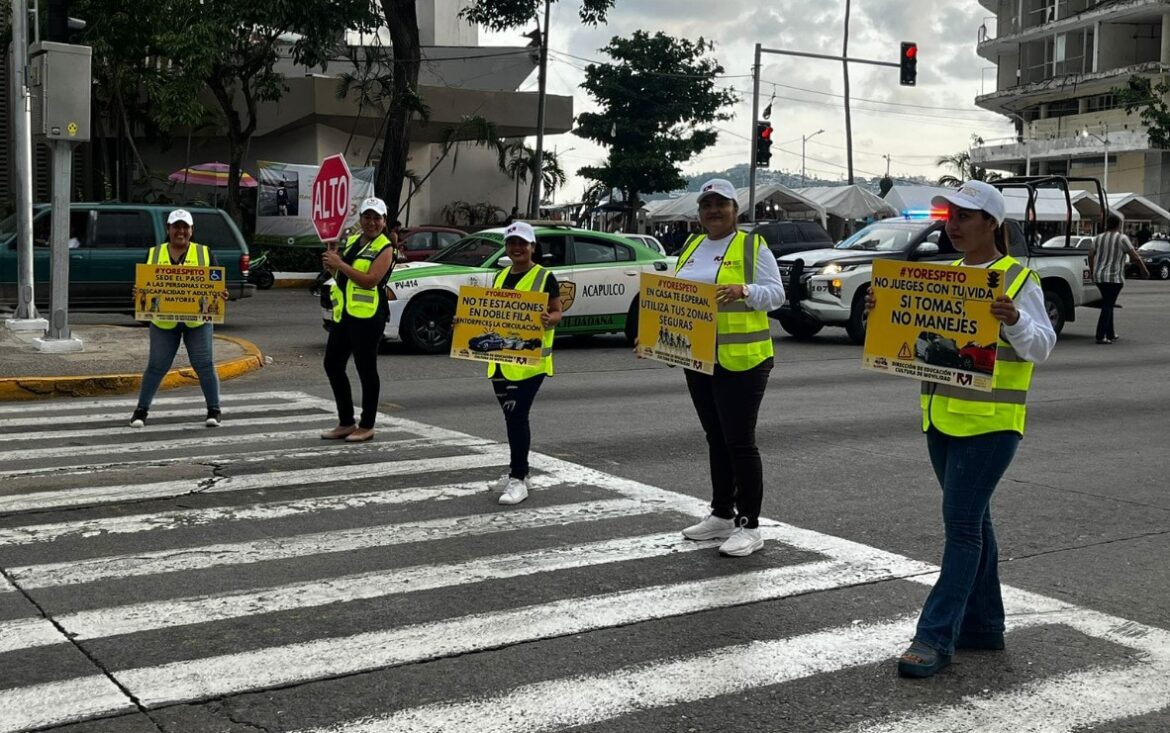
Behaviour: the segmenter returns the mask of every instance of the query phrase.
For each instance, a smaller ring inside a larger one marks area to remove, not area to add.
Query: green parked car
[[[557,329],[557,335],[623,333],[632,343],[636,333],[641,273],[672,274],[675,258],[668,258],[642,243],[620,235],[536,222],[534,226],[538,244],[538,261],[555,275],[559,284],[564,317]],[[396,264],[389,283],[396,299],[389,303],[390,312],[384,335],[387,341],[403,341],[414,350],[425,353],[449,352],[457,292],[462,285],[490,287],[500,269],[511,264],[505,255],[503,227],[480,231],[459,240],[424,261]],[[323,317],[327,325],[331,322],[331,313],[323,306]]]
[[[165,219],[174,206],[109,203],[73,203],[70,208],[70,277],[69,300],[70,310],[108,311],[132,311],[131,291],[135,281],[135,265],[145,261],[147,249],[166,240]],[[255,286],[246,282],[250,253],[239,230],[223,210],[211,208],[186,207],[195,220],[193,240],[211,249],[220,265],[226,269],[229,296],[232,300],[253,295]],[[39,205],[34,208],[33,221],[35,298],[38,308],[47,309],[50,297],[50,206]],[[16,218],[14,214],[0,222],[0,307],[14,307],[17,300]]]

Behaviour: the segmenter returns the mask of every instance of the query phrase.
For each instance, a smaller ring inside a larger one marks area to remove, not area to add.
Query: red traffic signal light
[[[900,85],[915,86],[917,74],[917,44],[913,42],[901,42],[900,69]]]
[[[755,162],[757,167],[762,168],[768,167],[771,156],[770,148],[772,144],[771,138],[774,129],[768,121],[757,121],[755,146],[756,150]]]

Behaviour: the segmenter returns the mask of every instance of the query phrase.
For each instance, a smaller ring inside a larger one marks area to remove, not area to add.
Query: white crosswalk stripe
[[[503,673],[484,691],[468,694],[456,675],[442,678],[439,697],[418,705],[405,698],[358,704],[329,724],[282,728],[306,733],[379,733],[444,730],[525,733],[610,725],[626,716],[648,714],[876,665],[889,665],[913,632],[914,616],[880,592],[894,584],[932,585],[937,568],[890,552],[770,520],[760,522],[770,550],[749,559],[705,564],[719,543],[682,540],[677,528],[706,512],[701,501],[548,456],[533,454],[532,498],[518,507],[499,507],[487,487],[508,463],[507,445],[401,418],[379,416],[379,440],[364,445],[322,444],[316,433],[331,421],[332,403],[300,392],[276,391],[227,397],[230,434],[190,422],[185,398],[160,397],[149,428],[131,431],[122,424],[133,399],[52,402],[37,410],[0,405],[0,721],[0,733],[9,733],[262,691],[268,695],[365,673],[393,679],[418,665],[462,662],[658,623],[703,634],[700,618],[758,604],[795,604],[827,592],[875,598],[866,617],[851,622],[803,620],[780,636],[680,649],[656,659],[628,658],[600,669],[569,660],[538,678],[511,684]],[[1121,653],[980,694],[882,711],[837,733],[969,733],[1064,732],[1170,709],[1170,632],[1006,587],[1010,633],[1053,624],[1115,646]],[[3,672],[6,659],[41,667],[35,683]]]

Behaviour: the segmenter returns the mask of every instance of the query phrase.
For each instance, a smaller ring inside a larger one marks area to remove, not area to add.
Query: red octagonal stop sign
[[[345,160],[341,153],[326,157],[322,162],[312,188],[312,220],[321,241],[329,241],[338,239],[344,227],[350,206],[351,173]]]

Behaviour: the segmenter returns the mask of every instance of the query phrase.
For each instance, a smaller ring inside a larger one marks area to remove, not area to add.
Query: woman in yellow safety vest
[[[221,419],[219,381],[213,358],[213,325],[199,320],[185,321],[152,321],[149,327],[150,337],[148,363],[142,377],[137,405],[129,425],[134,428],[144,428],[153,398],[172,364],[181,342],[185,344],[189,360],[197,375],[206,405],[205,426],[219,428]],[[148,250],[146,263],[154,265],[178,265],[198,267],[218,266],[209,248],[192,241],[194,217],[185,209],[176,209],[168,215],[166,226],[168,240]],[[151,302],[153,311],[157,311],[158,300],[156,295]],[[135,292],[142,303],[146,294]]]
[[[1005,200],[997,188],[979,181],[968,181],[954,193],[935,197],[931,207],[947,209],[945,232],[962,259],[952,264],[1003,271],[1005,293],[989,306],[992,314],[1001,324],[991,392],[923,382],[920,402],[930,461],[941,488],[945,541],[940,574],[921,612],[912,644],[897,661],[900,676],[929,677],[948,665],[956,649],[1003,650],[1005,621],[998,571],[998,549],[989,505],[997,484],[1014,457],[1024,432],[1027,394],[1034,364],[1046,361],[1056,341],[1037,276],[1005,252]],[[876,297],[867,292],[866,307],[872,310]]]
[[[757,417],[774,361],[768,314],[783,305],[785,295],[776,259],[760,236],[739,231],[737,193],[725,179],[713,179],[702,185],[698,199],[699,219],[705,232],[688,240],[679,257],[675,274],[684,279],[715,284],[718,303],[717,330],[717,362],[712,375],[685,369],[687,386],[708,443],[712,491],[711,513],[700,522],[684,529],[681,534],[692,540],[724,539],[718,551],[727,556],[747,556],[764,547],[758,524],[763,496],[762,464],[755,436]]]
[[[499,271],[494,280],[492,287],[548,293],[548,308],[539,315],[545,329],[540,363],[536,367],[490,363],[487,371],[496,397],[503,411],[510,451],[509,472],[498,481],[497,488],[501,493],[499,504],[514,505],[526,500],[530,486],[528,479],[529,469],[528,458],[531,441],[529,418],[530,409],[546,376],[553,376],[552,349],[555,329],[562,319],[562,308],[557,280],[549,270],[535,263],[536,239],[533,228],[526,222],[514,222],[505,229],[505,251],[512,265]]]
[[[324,368],[334,395],[339,418],[337,426],[321,434],[322,439],[361,442],[373,439],[380,392],[377,355],[389,312],[385,289],[394,261],[394,247],[385,233],[387,207],[381,199],[372,196],[362,201],[360,213],[360,232],[350,237],[343,249],[329,247],[322,256],[322,264],[335,275],[331,291],[333,326],[328,337],[324,359]],[[362,397],[360,422],[356,422],[351,386],[345,370],[351,354],[361,383]]]

